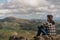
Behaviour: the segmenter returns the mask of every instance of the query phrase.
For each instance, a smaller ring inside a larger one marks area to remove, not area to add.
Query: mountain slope
[[[3,19],[0,19],[0,21],[5,22],[5,21],[10,22],[22,23],[30,24],[32,22],[30,20],[22,19],[14,17],[7,17]]]

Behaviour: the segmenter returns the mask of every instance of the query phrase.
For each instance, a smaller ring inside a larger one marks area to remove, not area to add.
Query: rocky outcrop
[[[46,38],[42,37],[40,37],[29,39],[26,38],[21,36],[20,37],[16,36],[10,36],[9,40],[60,40],[60,35],[58,38],[57,36],[53,39],[50,37],[47,38],[46,36]]]
[[[20,37],[16,36],[11,36],[10,35],[9,40],[27,40],[27,39],[21,36]]]

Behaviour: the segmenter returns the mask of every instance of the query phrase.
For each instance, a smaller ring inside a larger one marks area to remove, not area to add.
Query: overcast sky
[[[60,0],[0,0],[0,18],[2,18],[10,16],[14,16],[19,18],[30,19],[46,19],[46,15],[51,14],[54,16],[54,19],[59,19],[60,17]]]

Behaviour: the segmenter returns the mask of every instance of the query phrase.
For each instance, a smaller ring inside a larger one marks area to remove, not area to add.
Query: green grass
[[[32,31],[20,30],[13,30],[1,29],[0,32],[0,40],[8,40],[11,34],[11,33],[16,32],[20,35],[18,36],[23,36],[27,38],[29,38],[33,37],[35,33]]]
[[[24,25],[21,24],[15,23],[14,22],[3,22],[2,23],[0,22],[0,40],[8,40],[9,38],[12,35],[12,33],[17,32],[18,33],[18,36],[22,36],[30,39],[31,38],[37,34],[35,32],[36,31],[36,25],[35,24],[34,25],[24,24]],[[21,28],[21,25],[30,30],[25,30]],[[57,38],[57,40],[60,40],[60,38]],[[32,31],[32,30],[34,30]],[[29,28],[30,28],[30,29]]]

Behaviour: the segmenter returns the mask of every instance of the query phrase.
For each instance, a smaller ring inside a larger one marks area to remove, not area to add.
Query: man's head
[[[53,15],[47,15],[47,19],[48,21],[52,21],[53,17]]]

